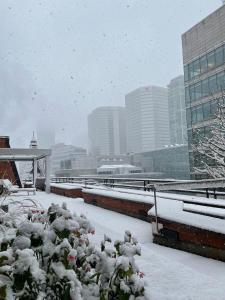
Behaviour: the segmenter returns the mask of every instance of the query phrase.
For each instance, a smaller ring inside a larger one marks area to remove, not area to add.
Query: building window
[[[192,102],[196,100],[195,95],[195,86],[193,85],[189,87],[191,88],[189,90],[190,96],[191,103]]]
[[[194,108],[192,108],[191,116],[191,120],[194,125],[197,121],[197,111],[195,106]]]
[[[186,107],[190,105],[190,98],[189,87],[186,87],[185,90],[185,101]]]
[[[217,80],[216,75],[212,75],[214,76],[209,77],[209,93],[211,94],[215,94],[213,93],[217,92],[218,88],[217,87]]]
[[[211,104],[211,115],[213,116],[217,113],[218,107],[218,102],[216,101],[212,101]]]
[[[208,63],[207,62],[207,58],[205,54],[204,56],[200,58],[200,61],[201,73],[203,73],[207,71],[207,67]]]
[[[209,70],[214,68],[216,64],[215,63],[215,52],[213,51],[207,54],[208,70],[209,68]]]
[[[198,58],[197,60],[193,62],[193,77],[194,77],[198,76],[201,72],[200,65],[200,61]]]
[[[203,106],[203,114],[204,120],[210,118],[211,114],[211,107],[210,102],[206,102],[208,103],[204,103]]]
[[[225,72],[221,72],[217,74],[217,84],[219,91],[221,91],[225,89]]]
[[[202,95],[203,97],[208,96],[209,92],[209,90],[208,79],[206,79],[202,81]]]
[[[195,98],[196,100],[201,98],[202,96],[202,89],[201,82],[200,82],[196,84],[195,87]]]
[[[196,111],[197,117],[196,115],[197,119],[197,122],[199,122],[203,121],[203,112],[202,105],[201,105],[199,106],[198,106],[196,110],[197,112]]]
[[[194,72],[193,67],[194,67],[193,63],[194,62],[190,63],[188,68],[189,74],[188,73],[189,79],[192,79],[194,76]]]
[[[215,56],[216,66],[220,66],[219,65],[223,64],[224,60],[224,47],[222,46],[218,48],[215,50]]]
[[[194,61],[184,67],[184,80],[186,81],[191,80],[197,76],[210,70],[225,63],[225,45],[223,45]]]
[[[184,67],[184,81],[188,81],[189,80],[188,75],[188,65],[187,65],[185,66]]]

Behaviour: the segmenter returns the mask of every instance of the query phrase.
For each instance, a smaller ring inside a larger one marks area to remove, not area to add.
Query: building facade
[[[59,143],[52,146],[51,166],[52,168],[51,173],[54,175],[57,171],[67,169],[73,169],[74,165],[76,162],[76,160],[78,160],[82,158],[87,156],[87,150],[80,147],[76,147],[72,145],[66,145],[62,143]]]
[[[132,156],[132,164],[136,166],[141,167],[146,174],[150,174],[151,178],[178,179],[184,180],[186,179],[190,179],[189,164],[188,149],[188,145],[181,145],[177,146],[172,146],[165,148],[134,154]]]
[[[187,144],[187,132],[186,115],[185,100],[184,81],[184,77],[185,76],[181,75],[171,80],[168,86],[168,104],[169,118],[170,138],[170,142],[172,145],[181,144]]]
[[[170,143],[169,131],[168,108],[168,93],[167,88],[160,87],[154,86],[149,86],[145,87],[142,87],[135,90],[125,96],[125,102],[127,118],[127,151],[130,153],[136,153],[150,150],[154,150]]]
[[[125,109],[122,107],[118,107],[99,107],[92,111],[92,112],[88,117],[88,126],[89,148],[89,152],[93,155],[117,155],[126,153],[126,122]]]
[[[202,174],[196,170],[200,167],[202,158],[200,158],[198,154],[192,151],[192,145],[198,140],[199,136],[203,136],[210,134],[210,128],[215,119],[215,115],[217,111],[219,103],[223,103],[223,100],[221,96],[225,88],[225,7],[224,5],[211,14],[199,23],[183,34],[182,38],[185,88],[185,100],[187,117],[188,139],[190,165],[192,177],[197,179],[207,177],[207,174]]]

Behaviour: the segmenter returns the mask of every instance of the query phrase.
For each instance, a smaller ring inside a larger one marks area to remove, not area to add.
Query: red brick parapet
[[[16,165],[14,161],[0,161],[0,179],[9,179],[13,185],[17,185],[20,187],[21,187],[21,183],[17,169]],[[0,148],[10,148],[9,137],[5,136],[0,136]]]
[[[152,208],[153,204],[151,203],[147,203],[136,201],[129,200],[120,198],[116,198],[112,197],[109,195],[99,195],[95,193],[92,194],[90,189],[90,192],[86,193],[88,192],[83,191],[83,198],[86,203],[94,205],[110,210],[143,220],[148,222],[149,218],[148,215],[148,211]]]
[[[68,189],[66,188],[61,187],[51,186],[51,192],[53,193],[67,197],[76,198],[83,198],[82,188],[81,187],[79,188],[77,187]]]
[[[225,235],[221,233],[215,232],[201,228],[196,227],[191,225],[184,224],[177,222],[160,218],[158,220],[160,231],[159,235],[153,232],[154,237],[153,241],[158,244],[182,250],[201,255],[207,257],[219,260],[225,261]],[[150,216],[150,220],[153,225],[153,228],[155,228],[155,218],[152,216]]]

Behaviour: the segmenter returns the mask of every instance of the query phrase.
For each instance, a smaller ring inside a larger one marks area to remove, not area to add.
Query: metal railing
[[[206,191],[207,198],[209,198],[209,190],[212,189],[214,194],[214,198],[216,199],[216,189],[225,189],[225,178],[221,178],[219,179],[197,180],[193,180],[178,182],[167,183],[161,184],[160,183],[156,184],[150,184],[145,187],[152,191],[153,191],[154,197],[155,218],[157,234],[159,234],[158,218],[157,203],[157,192],[169,191],[173,192],[174,191],[183,191],[186,189],[191,191],[195,190],[195,194],[197,189],[201,190],[205,189]],[[223,195],[225,194],[223,193],[219,193]]]
[[[88,176],[81,176],[79,177],[52,177],[51,180],[52,183],[81,183],[87,185],[96,184],[100,184],[114,188],[115,187],[125,188],[132,189],[137,189],[146,191],[148,190],[147,186],[150,184],[154,184],[171,183],[176,181],[172,179],[162,179],[140,178],[126,178],[116,177]]]
[[[143,178],[108,177],[98,176],[81,176],[79,177],[52,177],[51,180],[52,183],[75,183],[87,185],[103,185],[114,188],[122,188],[149,191],[151,185],[161,185],[165,186],[164,192],[168,192],[171,193],[175,192],[179,194],[187,195],[200,196],[208,198],[212,197],[216,200],[218,196],[225,198],[225,191],[220,191],[221,185],[221,178],[219,184],[217,179],[216,186],[211,185],[206,188],[201,185],[200,187],[200,182],[208,182],[206,183],[214,182],[215,184],[215,180],[200,180],[196,181],[190,180],[161,179]],[[194,182],[198,184],[196,188],[193,187]],[[173,189],[168,188],[172,183]]]

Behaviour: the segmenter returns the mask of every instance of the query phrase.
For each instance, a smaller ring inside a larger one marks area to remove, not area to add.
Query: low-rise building
[[[125,175],[138,173],[142,173],[142,168],[138,167],[128,164],[125,164],[121,165],[102,165],[101,167],[97,168],[97,174],[100,175]]]
[[[151,174],[151,178],[159,178],[184,179],[189,179],[190,177],[189,163],[188,150],[188,145],[177,145],[175,146],[169,146],[161,149],[134,154],[132,156],[132,164],[142,168],[144,172]]]
[[[58,171],[65,169],[72,169],[77,160],[87,156],[87,150],[83,148],[79,147],[76,147],[72,145],[66,145],[62,143],[60,143],[55,145],[51,148],[52,150],[52,172],[51,172],[53,175]]]

